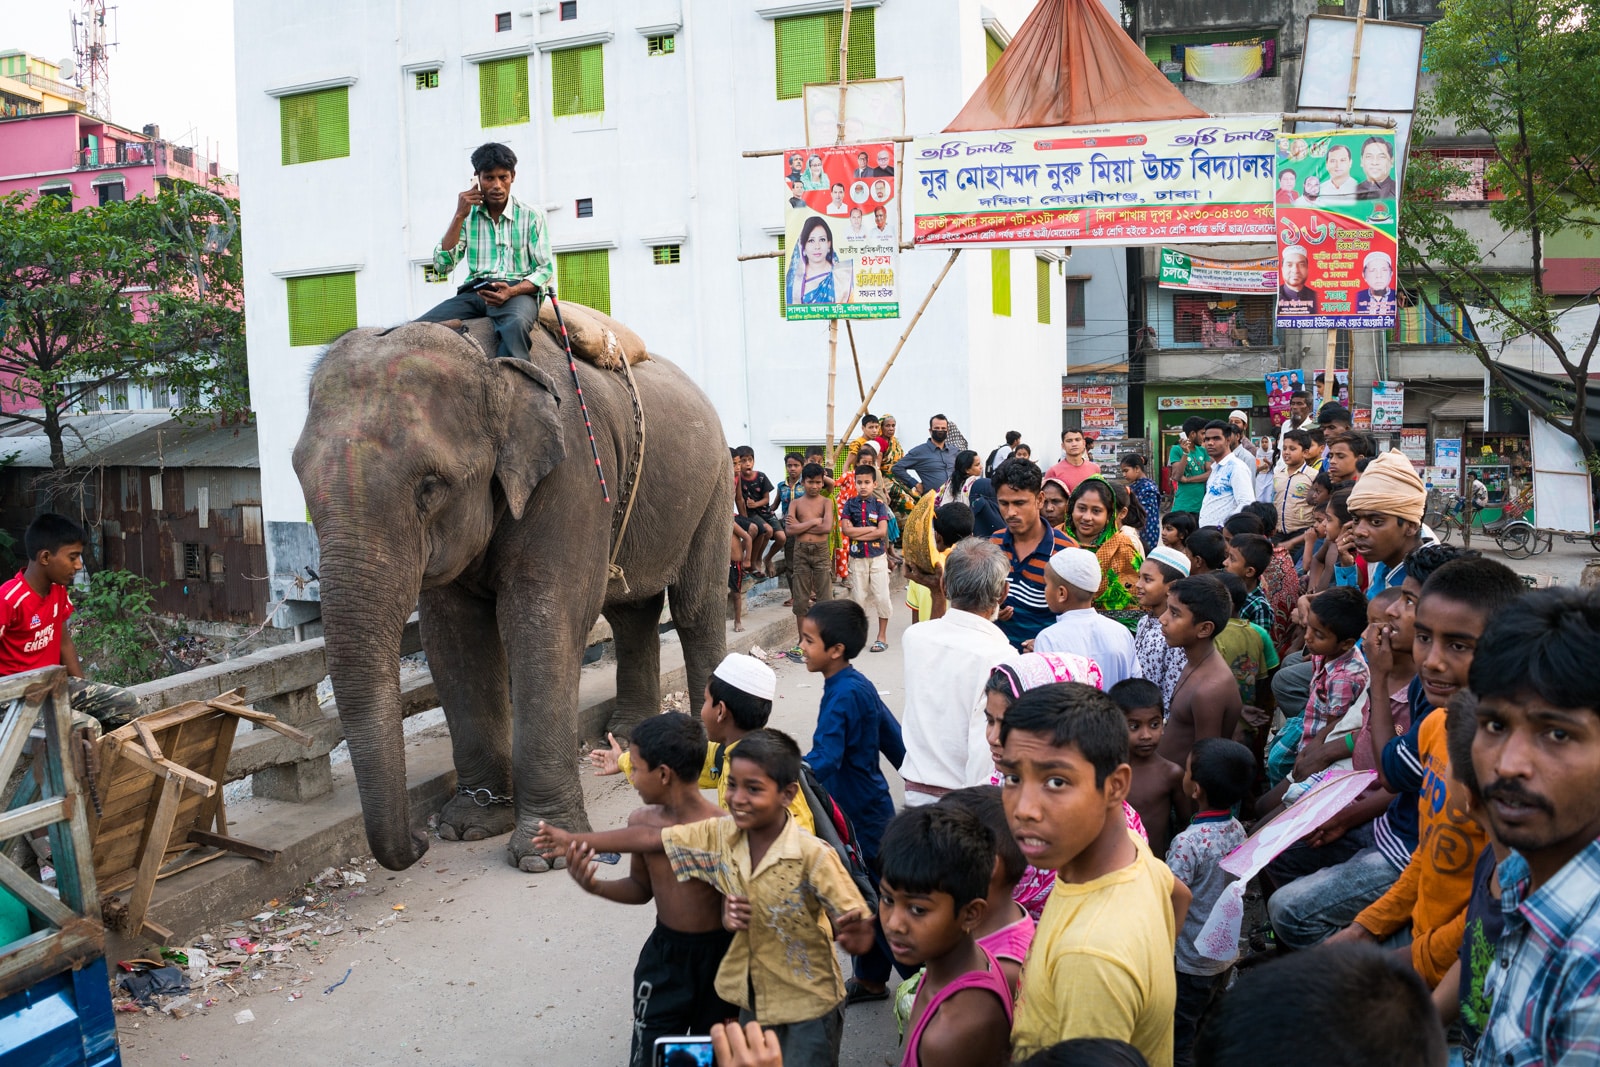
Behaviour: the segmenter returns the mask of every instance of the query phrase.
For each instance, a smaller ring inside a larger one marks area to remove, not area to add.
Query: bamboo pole
[[[952,250],[946,263],[898,340],[891,353],[866,394],[855,414],[845,428],[844,439],[848,438],[860,419],[867,411],[877,391],[921,317],[961,252],[960,247]]]
[[[845,320],[846,331],[850,346],[856,376],[858,384],[858,393],[861,399],[865,400],[866,394],[861,371],[861,367],[857,350],[853,335],[853,328],[850,320]]]
[[[829,333],[825,459],[831,471],[835,461],[835,392],[837,372],[837,350],[838,318],[830,319]],[[851,16],[852,0],[844,0],[842,11],[839,51],[839,69],[838,74],[839,106],[835,145],[842,145],[844,137],[846,100],[848,85],[848,35]],[[853,332],[851,338],[852,353],[854,353]]]
[[[829,319],[829,356],[827,382],[827,404],[825,460],[831,470],[835,459],[835,437],[834,426],[838,320]]]
[[[1323,396],[1325,402],[1332,399],[1334,395],[1336,363],[1337,330],[1331,328],[1326,331],[1327,338],[1326,343],[1324,375]]]

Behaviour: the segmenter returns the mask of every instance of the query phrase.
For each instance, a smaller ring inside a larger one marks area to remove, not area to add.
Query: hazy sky
[[[111,121],[138,130],[148,123],[158,123],[166,140],[194,145],[204,152],[209,137],[213,155],[227,168],[237,163],[232,0],[127,0],[108,12],[108,39],[119,42],[109,53]],[[21,49],[55,63],[73,54],[69,17],[83,6],[72,0],[10,0],[0,27],[0,50]]]

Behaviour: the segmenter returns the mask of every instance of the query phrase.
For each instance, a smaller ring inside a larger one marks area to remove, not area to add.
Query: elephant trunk
[[[405,870],[429,849],[426,834],[411,830],[405,759],[398,662],[403,629],[421,587],[417,566],[408,568],[375,549],[372,543],[341,545],[342,537],[323,537],[320,554],[322,607],[329,670],[360,796],[367,839],[374,856],[386,869]]]

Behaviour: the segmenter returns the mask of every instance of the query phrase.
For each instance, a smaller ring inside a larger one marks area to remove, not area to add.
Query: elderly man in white
[[[1008,594],[1009,564],[1001,548],[985,540],[970,537],[955,544],[943,564],[943,586],[949,610],[939,619],[922,622],[907,629],[902,636],[906,693],[902,721],[906,752],[900,771],[905,784],[906,807],[933,803],[951,790],[988,783],[993,763],[985,736],[983,689],[993,668],[1018,657],[1002,631],[992,621]]]

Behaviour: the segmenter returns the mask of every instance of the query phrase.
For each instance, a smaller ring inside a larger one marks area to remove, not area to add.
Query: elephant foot
[[[441,839],[449,841],[478,841],[506,833],[514,827],[516,821],[513,807],[508,804],[481,806],[468,796],[456,795],[447,802],[439,816],[437,829]]]
[[[544,873],[552,870],[563,869],[568,865],[564,856],[546,856],[534,845],[532,833],[517,829],[512,832],[507,849],[509,863],[520,870],[529,873]],[[590,827],[586,816],[580,814],[576,817],[554,817],[549,821],[553,824],[574,827],[577,832],[588,832]],[[536,827],[539,820],[535,820]]]

